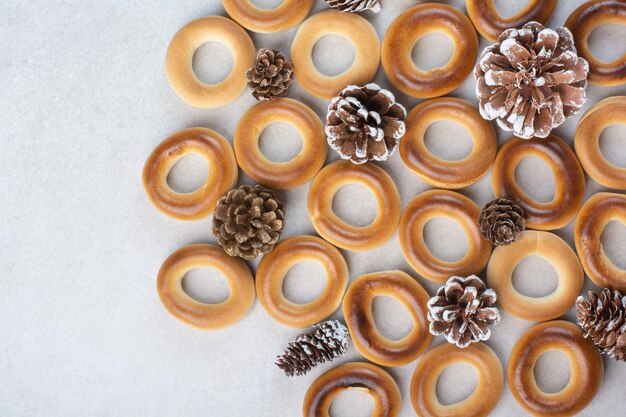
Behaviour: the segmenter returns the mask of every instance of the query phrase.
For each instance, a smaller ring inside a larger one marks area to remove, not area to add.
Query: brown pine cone
[[[244,185],[238,188],[231,190],[219,200],[213,217],[212,232],[217,238],[218,242],[230,256],[236,256],[248,260],[254,259],[259,255],[267,253],[271,251],[280,238],[284,224],[284,211],[283,206],[272,191],[258,185],[252,186]]]
[[[474,72],[477,83],[476,89],[480,104],[480,112],[483,118],[490,120],[496,119],[498,124],[503,130],[512,131],[516,136],[526,139],[534,137],[546,138],[552,130],[580,111],[586,101],[585,91],[589,66],[585,59],[578,57],[571,32],[566,28],[549,29],[537,22],[526,23],[521,29],[507,29],[499,38],[498,42],[486,48],[482,53]]]
[[[584,337],[593,341],[598,347],[601,353],[620,361],[626,361],[626,296],[616,290],[612,291],[606,288],[598,294],[591,291],[588,292],[588,302],[581,296],[577,297],[576,306],[578,323],[582,328],[584,333]]]
[[[311,369],[317,365],[334,359],[345,354],[347,350],[349,341],[349,333],[347,328],[343,324],[336,320],[330,320],[318,324],[310,330],[298,336],[295,341],[289,343],[283,355],[277,357],[276,364],[279,368],[283,370],[287,376],[293,376],[304,375]]]
[[[491,201],[481,210],[478,221],[481,233],[484,238],[496,245],[508,245],[515,241],[519,235],[525,228],[525,214],[522,208],[512,200],[508,198],[499,198]]]
[[[434,335],[444,335],[447,341],[456,345],[461,348],[467,347],[474,342],[488,340],[491,334],[490,326],[496,325],[500,320],[499,310],[495,306],[497,296],[494,290],[485,287],[484,281],[473,275],[466,278],[460,277],[451,277],[444,286],[440,287],[436,295],[429,300],[427,304],[429,311],[427,317],[430,322],[430,332]]]
[[[258,100],[273,100],[285,96],[289,87],[293,81],[293,65],[285,56],[282,52],[275,50],[262,48],[257,53],[256,63],[254,67],[249,69],[246,73],[249,88],[252,90],[252,95]]]
[[[342,159],[346,159],[356,164],[362,164],[369,160],[384,161],[395,151],[401,137],[405,134],[406,128],[404,121],[406,117],[406,109],[400,104],[396,102],[395,97],[391,92],[372,83],[362,87],[351,85],[342,90],[331,102],[328,109],[325,129],[330,147],[339,153]]]
[[[380,5],[379,0],[325,0],[328,5],[332,8],[335,8],[343,12],[360,12],[368,10],[375,13],[379,13],[381,9]]]

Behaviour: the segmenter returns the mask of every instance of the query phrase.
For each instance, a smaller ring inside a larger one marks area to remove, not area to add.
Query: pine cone
[[[525,228],[524,210],[512,200],[507,198],[500,198],[491,201],[481,210],[478,221],[481,233],[484,238],[496,245],[508,245],[515,241],[519,235]]]
[[[220,198],[213,216],[212,231],[217,238],[218,242],[230,256],[237,256],[247,260],[255,259],[258,255],[270,252],[278,241],[281,235],[284,224],[284,213],[283,206],[272,191],[258,185],[252,186],[244,185],[238,188],[230,190],[226,195]]]
[[[294,376],[303,375],[317,365],[334,359],[345,354],[348,348],[349,336],[348,330],[343,324],[336,320],[329,320],[316,325],[310,330],[297,336],[296,341],[290,342],[284,354],[277,357],[276,364],[279,368],[283,370],[287,376]]]
[[[347,159],[356,164],[361,164],[371,160],[382,161],[387,159],[395,150],[401,137],[405,134],[406,129],[404,121],[406,117],[406,110],[401,104],[396,103],[394,95],[376,84],[372,83],[362,87],[351,85],[342,90],[339,95],[332,100],[328,110],[325,129],[330,147],[339,153],[342,159]]]
[[[369,10],[375,13],[379,13],[381,9],[380,5],[379,0],[325,0],[328,5],[332,8],[335,8],[342,12],[360,12],[364,11]]]
[[[586,101],[585,91],[589,66],[585,59],[578,57],[571,32],[566,28],[549,29],[536,22],[526,23],[521,29],[507,29],[499,38],[498,42],[486,48],[482,53],[474,72],[477,83],[476,89],[480,104],[480,112],[483,118],[490,120],[496,119],[499,126],[506,131],[513,131],[516,136],[526,139],[534,137],[544,138],[548,136],[552,129],[560,125],[568,118],[579,112]]]
[[[461,348],[467,347],[474,342],[488,340],[491,334],[490,326],[496,325],[500,320],[499,310],[494,306],[497,298],[495,291],[487,288],[482,280],[473,274],[467,278],[459,277],[451,277],[444,286],[440,287],[436,296],[432,297],[427,303],[429,311],[427,317],[430,322],[430,332],[434,335],[444,335],[447,341],[456,345]]]
[[[258,100],[273,100],[285,96],[289,87],[293,81],[293,65],[285,56],[282,52],[275,50],[262,48],[257,53],[256,63],[254,67],[249,69],[246,73],[249,88],[252,90],[252,95]]]
[[[582,328],[584,333],[584,337],[593,341],[598,347],[601,353],[620,361],[626,361],[626,295],[622,295],[619,291],[605,288],[598,294],[591,291],[588,292],[588,302],[581,296],[577,297],[576,306],[578,323]]]

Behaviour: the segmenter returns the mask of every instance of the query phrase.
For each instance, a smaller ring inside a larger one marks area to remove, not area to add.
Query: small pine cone
[[[282,52],[271,49],[260,49],[257,53],[256,63],[254,67],[249,69],[246,73],[249,88],[252,90],[252,95],[258,100],[273,100],[285,96],[289,87],[293,81],[293,65],[285,56]]]
[[[337,9],[342,12],[362,12],[368,10],[378,14],[381,10],[381,8],[379,0],[325,0],[329,7]]]
[[[284,224],[284,211],[283,206],[272,191],[258,185],[252,186],[244,185],[238,188],[231,190],[219,200],[213,217],[212,232],[217,238],[218,242],[230,256],[236,256],[248,260],[255,259],[258,255],[267,253],[271,251],[280,238]]]
[[[444,335],[447,341],[456,345],[461,348],[465,348],[474,342],[488,340],[491,334],[490,326],[496,325],[500,320],[499,310],[494,306],[497,298],[495,291],[487,288],[482,280],[473,274],[467,278],[459,277],[451,277],[446,284],[438,289],[437,295],[431,298],[427,304],[429,311],[427,317],[430,322],[430,332],[434,335]]]
[[[522,208],[512,200],[507,198],[500,198],[491,201],[481,210],[478,221],[481,233],[484,238],[496,245],[508,245],[515,241],[525,228],[525,214]]]
[[[372,83],[362,87],[351,85],[342,90],[339,95],[332,100],[328,109],[325,129],[330,147],[339,153],[342,159],[346,159],[356,164],[362,164],[369,160],[384,161],[395,151],[401,137],[405,134],[406,128],[405,124],[406,110],[401,104],[397,103],[393,93]]]
[[[520,138],[527,139],[535,137],[546,138],[552,130],[560,125],[568,118],[578,113],[586,102],[586,89],[589,66],[585,59],[578,57],[571,32],[566,28],[560,27],[555,30],[545,27],[536,21],[525,24],[521,29],[509,29],[503,32],[496,43],[486,48],[482,53],[474,72],[477,81],[476,92],[480,102],[479,108],[482,117],[488,120],[496,119],[499,126],[506,131],[511,131]]]
[[[289,343],[283,355],[277,356],[276,365],[288,376],[294,376],[303,375],[317,365],[334,359],[345,354],[347,350],[349,341],[349,333],[347,328],[343,324],[336,320],[329,320],[316,325],[310,330],[297,336],[296,340]]]
[[[593,341],[598,347],[601,353],[620,361],[626,361],[626,295],[623,295],[617,290],[612,291],[605,288],[598,294],[591,291],[588,292],[588,301],[585,301],[583,297],[579,296],[576,302],[577,317],[579,325],[583,328],[584,337]]]

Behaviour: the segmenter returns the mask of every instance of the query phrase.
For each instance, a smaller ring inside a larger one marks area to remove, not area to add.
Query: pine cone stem
[[[334,359],[345,354],[347,350],[349,341],[349,336],[348,329],[343,324],[336,320],[329,320],[316,325],[310,330],[299,335],[294,341],[289,343],[283,355],[277,356],[276,365],[288,376],[294,376],[303,375],[317,365]]]

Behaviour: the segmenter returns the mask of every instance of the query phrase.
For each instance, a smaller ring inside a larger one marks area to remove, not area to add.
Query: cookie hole
[[[436,394],[440,403],[445,406],[458,403],[469,397],[474,391],[476,387],[478,378],[476,370],[470,365],[463,363],[453,363],[445,368],[438,378],[436,385]]]
[[[346,38],[336,35],[324,35],[315,45],[312,52],[312,58],[315,66],[318,71],[327,76],[336,76],[343,73],[352,65],[356,55],[355,49],[351,42]]]
[[[613,264],[619,269],[626,270],[626,245],[622,244],[626,241],[626,224],[615,220],[608,223],[602,233],[600,238],[603,249],[606,255]]]
[[[469,242],[467,236],[462,227],[457,221],[448,218],[438,217],[430,220],[425,224],[423,233],[426,246],[433,255],[444,262],[454,262],[463,258],[467,251]]]
[[[207,304],[216,304],[225,301],[230,295],[230,288],[227,281],[222,273],[215,269],[206,267],[199,267],[191,270],[186,273],[182,280],[182,288],[185,293],[196,301]]]
[[[538,359],[534,367],[534,376],[538,387],[542,392],[550,394],[558,393],[564,389],[570,380],[571,371],[570,364],[565,354],[559,351],[554,350],[550,350],[541,355]]]
[[[274,9],[280,6],[284,1],[285,0],[250,0],[251,3],[255,6],[261,9],[268,10]]]
[[[626,147],[626,124],[615,124],[606,127],[601,133],[599,141],[600,149],[603,156],[608,162],[620,168],[626,168],[626,152],[622,152]]]
[[[611,63],[622,58],[626,53],[626,26],[619,24],[606,24],[598,27],[593,30],[588,39],[588,46],[592,56],[601,62],[606,63]]]
[[[503,18],[509,18],[514,16],[520,13],[530,2],[527,0],[494,0],[494,6],[499,16]]]
[[[393,297],[387,296],[377,296],[373,298],[372,307],[372,313],[376,328],[382,336],[389,340],[396,341],[401,339],[410,333],[414,325],[410,313],[400,301]]]
[[[283,282],[282,289],[284,295],[287,300],[296,304],[306,304],[311,302],[320,297],[327,283],[327,278],[325,269],[319,262],[309,261],[304,261],[298,263],[291,267],[287,273]]]
[[[370,189],[360,184],[347,184],[340,188],[334,196],[332,205],[334,213],[345,222],[355,227],[365,227],[371,224],[376,217],[378,208],[374,194]]]
[[[512,275],[512,283],[514,288],[520,293],[526,296],[535,298],[547,296],[553,293],[556,289],[558,285],[558,279],[557,274],[552,265],[542,258],[536,255],[531,255],[521,260],[515,268]]]
[[[262,132],[259,139],[259,148],[264,156],[272,162],[287,162],[295,158],[302,151],[302,139],[297,129],[292,124],[281,122],[277,122],[271,124],[266,128]]]
[[[332,417],[340,417],[344,416],[357,417],[369,417],[373,415],[374,409],[374,403],[372,398],[365,389],[355,388],[349,388],[340,392],[332,401],[329,408],[329,415]]]
[[[167,185],[173,190],[180,193],[190,193],[200,188],[207,180],[209,167],[206,159],[198,153],[189,153],[177,161],[170,170],[167,176]]]
[[[425,133],[424,142],[427,149],[434,155],[442,159],[449,161],[458,161],[467,157],[473,149],[473,142],[469,131],[461,124],[445,120],[433,122],[427,129]]]
[[[524,193],[530,198],[540,203],[547,203],[553,200],[555,196],[555,174],[548,164],[539,158],[534,156],[530,156],[523,159],[518,165],[515,170],[515,179],[518,185]]]
[[[199,47],[195,52],[193,58],[193,70],[197,78],[203,83],[210,85],[217,84],[226,79],[231,72],[233,67],[233,56],[229,48],[225,45],[219,42],[210,41]]]
[[[412,51],[412,59],[416,67],[422,71],[429,71],[438,68],[444,67],[450,60],[454,51],[454,44],[448,36],[440,32],[433,32],[425,35],[417,41]]]

